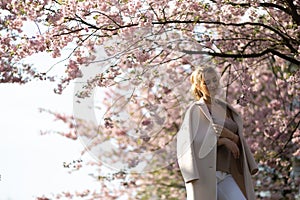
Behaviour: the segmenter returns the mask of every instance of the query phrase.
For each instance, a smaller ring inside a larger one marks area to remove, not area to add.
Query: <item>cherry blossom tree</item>
[[[112,175],[122,182],[118,190],[112,191],[106,185],[111,179],[95,175],[102,185],[101,190],[94,193],[87,191],[77,195],[93,195],[100,198],[113,199],[125,192],[131,199],[184,199],[184,185],[174,155],[174,143],[185,109],[192,98],[189,92],[188,78],[194,68],[212,64],[221,73],[225,98],[240,111],[244,119],[245,135],[260,166],[260,173],[254,178],[258,199],[293,199],[299,186],[293,174],[292,160],[300,155],[299,146],[299,115],[300,15],[300,0],[240,1],[218,1],[214,0],[200,1],[179,0],[169,1],[138,1],[52,0],[5,0],[0,2],[0,53],[0,83],[18,83],[23,84],[34,79],[59,81],[55,93],[61,93],[70,82],[77,82],[78,87],[74,96],[76,107],[85,110],[82,106],[94,97],[97,88],[101,88],[101,110],[106,110],[101,115],[99,124],[93,119],[84,117],[79,111],[76,116],[66,117],[60,114],[49,112],[69,126],[71,132],[61,134],[72,139],[80,138],[88,142],[93,138],[87,147],[87,151],[93,152],[98,159],[113,166],[121,158],[124,168],[132,170],[140,164],[147,162],[149,168],[144,169],[144,173],[128,173],[121,170]],[[65,73],[56,76],[51,73],[60,63],[52,66],[23,63],[24,59],[39,53],[47,53],[65,63]],[[112,142],[118,147],[104,156],[96,153],[94,149],[107,141]],[[38,30],[35,36],[27,36],[23,28],[25,23],[34,23]],[[69,46],[74,47],[67,56],[61,52]],[[97,162],[96,166],[101,167],[101,162]],[[151,160],[146,152],[151,153]],[[72,195],[64,192],[65,196]],[[270,195],[264,196],[269,191]]]

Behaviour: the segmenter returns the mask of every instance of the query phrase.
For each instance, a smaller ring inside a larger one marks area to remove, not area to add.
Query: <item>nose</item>
[[[216,89],[218,85],[216,82],[213,82],[211,85],[211,89]]]

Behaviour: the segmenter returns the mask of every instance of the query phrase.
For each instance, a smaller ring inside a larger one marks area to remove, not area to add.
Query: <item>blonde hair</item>
[[[207,73],[215,73],[217,76],[217,74],[216,70],[212,67],[202,67],[204,68],[199,68],[193,71],[193,72],[190,77],[190,81],[192,85],[191,86],[191,91],[193,95],[196,99],[197,100],[199,100],[203,95],[202,91],[197,88],[196,86],[197,82],[202,82],[204,79],[204,74]]]

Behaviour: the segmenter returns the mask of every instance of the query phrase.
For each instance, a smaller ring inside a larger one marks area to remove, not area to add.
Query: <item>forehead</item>
[[[208,73],[204,73],[204,79],[206,80],[210,80],[218,78],[216,73],[212,72],[206,72]]]

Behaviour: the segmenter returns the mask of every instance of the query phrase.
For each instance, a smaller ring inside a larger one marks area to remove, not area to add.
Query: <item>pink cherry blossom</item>
[[[282,2],[278,1],[267,2],[255,0],[243,2],[237,1],[171,1],[135,0],[117,1],[87,0],[83,1],[73,0],[56,1],[52,0],[21,1],[5,0],[0,2],[0,83],[15,83],[24,84],[32,80],[57,81],[58,85],[53,91],[59,94],[72,82],[84,77],[84,70],[96,67],[97,71],[87,81],[78,94],[79,101],[91,97],[95,88],[100,87],[104,89],[101,109],[107,110],[99,125],[86,121],[48,111],[57,120],[66,124],[70,131],[57,133],[68,138],[91,137],[96,138],[90,148],[94,147],[113,138],[120,148],[99,157],[111,164],[127,160],[130,169],[138,165],[142,160],[149,161],[154,171],[143,174],[128,174],[124,176],[113,175],[123,183],[118,189],[107,186],[111,180],[94,175],[99,183],[99,191],[63,192],[56,197],[69,198],[82,196],[97,199],[114,199],[125,194],[132,199],[183,199],[185,195],[184,185],[173,156],[174,151],[166,145],[173,141],[182,121],[182,116],[189,102],[193,99],[190,93],[189,75],[195,68],[210,65],[215,67],[222,77],[222,84],[225,98],[242,114],[244,122],[244,134],[262,170],[256,177],[255,191],[270,191],[273,198],[288,199],[298,191],[290,178],[293,157],[299,155],[299,122],[300,98],[299,78],[300,52],[299,33],[300,27],[299,0]],[[50,66],[46,63],[33,64],[23,63],[24,59],[37,53],[46,53],[67,64]],[[158,152],[151,163],[146,157],[130,157],[130,152],[154,152]],[[35,33],[27,33],[24,26],[29,23],[34,24]],[[52,69],[62,67],[65,73],[52,76]],[[101,169],[101,163],[96,163],[95,167]],[[65,50],[72,48],[67,55]]]

